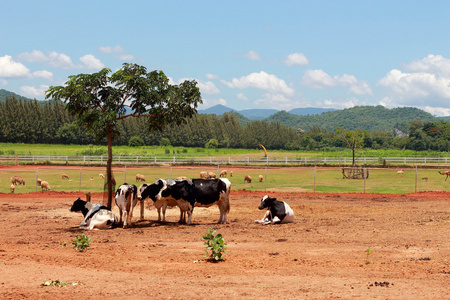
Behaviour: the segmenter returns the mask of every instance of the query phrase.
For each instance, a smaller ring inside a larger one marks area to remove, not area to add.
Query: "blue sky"
[[[125,62],[141,64],[149,70],[162,70],[175,84],[187,79],[196,79],[204,102],[198,109],[206,109],[219,103],[237,110],[259,108],[286,110],[302,107],[347,108],[357,105],[383,105],[389,108],[407,106],[417,107],[438,116],[450,115],[450,1],[263,1],[48,1],[19,1],[0,0],[1,13],[0,24],[0,89],[5,89],[27,97],[43,100],[45,90],[50,86],[63,85],[70,75],[96,72],[105,66],[116,71]]]

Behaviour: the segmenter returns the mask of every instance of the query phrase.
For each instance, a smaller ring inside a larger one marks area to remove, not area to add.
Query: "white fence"
[[[168,164],[175,165],[224,165],[247,166],[350,166],[352,163],[352,157],[332,156],[328,157],[316,156],[312,157],[290,156],[244,157],[246,156],[214,156],[194,157],[172,156],[113,156],[113,165],[164,165]],[[64,156],[48,155],[0,155],[0,164],[12,164],[17,165],[21,164],[52,165],[70,165],[91,166],[106,165],[107,161],[107,156],[82,156],[68,155]],[[386,157],[360,156],[355,158],[358,165],[373,166],[413,166],[436,167],[447,167],[449,162],[449,157]]]

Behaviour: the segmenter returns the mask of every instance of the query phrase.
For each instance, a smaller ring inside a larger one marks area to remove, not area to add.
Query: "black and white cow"
[[[132,221],[133,210],[136,205],[138,201],[137,196],[137,187],[134,185],[125,183],[120,185],[116,192],[115,197],[115,203],[119,209],[120,219],[119,223],[122,223],[123,218],[123,228],[132,227]]]
[[[91,230],[95,228],[104,229],[109,229],[117,227],[118,223],[117,217],[105,206],[99,203],[95,203],[87,202],[78,198],[73,204],[69,210],[72,212],[80,212],[84,215],[84,220],[80,223],[79,228],[86,230]]]
[[[253,222],[266,225],[268,224],[285,223],[289,223],[294,221],[294,212],[286,202],[276,200],[276,198],[272,198],[267,195],[265,195],[262,199],[260,204],[258,208],[261,210],[265,208],[268,209],[264,216],[261,220],[256,220]]]
[[[137,196],[139,200],[144,200],[149,197],[153,202],[153,204],[157,210],[158,214],[158,221],[161,222],[161,207],[163,212],[162,222],[165,222],[165,214],[167,206],[171,207],[178,206],[178,202],[170,196],[165,198],[161,197],[160,192],[166,185],[170,185],[175,184],[176,181],[171,179],[158,179],[153,183],[149,185],[147,184],[143,184],[139,187]],[[186,210],[184,211],[180,209],[180,218],[179,222],[184,223],[186,222],[185,218],[185,214]]]
[[[195,179],[177,180],[173,185],[166,185],[156,197],[164,197],[162,198],[171,197],[177,200],[180,210],[188,212],[188,219],[187,224],[191,224],[194,206],[205,207],[209,207],[216,204],[219,208],[220,216],[218,223],[227,223],[227,215],[230,210],[229,193],[230,195],[231,184],[229,180],[225,178],[221,178],[219,179]]]

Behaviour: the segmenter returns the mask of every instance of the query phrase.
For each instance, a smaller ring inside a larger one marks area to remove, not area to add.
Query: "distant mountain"
[[[13,93],[15,92],[11,92],[4,89],[0,89],[0,101],[4,101],[7,99],[5,98],[10,98],[14,97],[18,99],[19,99],[34,100],[29,98]]]
[[[201,114],[212,114],[221,115],[224,113],[228,113],[236,110],[234,110],[223,105],[219,104],[204,110],[198,110],[197,112]]]
[[[405,107],[390,109],[380,106],[356,106],[351,108],[326,112],[319,115],[302,116],[296,115],[283,111],[277,113],[263,120],[269,122],[277,122],[295,128],[299,128],[306,130],[316,127],[330,131],[334,131],[336,127],[341,126],[352,130],[357,129],[372,131],[393,131],[395,127],[404,132],[408,131],[410,121],[417,120],[421,120],[424,122],[431,122],[443,120],[417,108],[409,107]]]
[[[266,118],[278,112],[278,110],[272,109],[245,109],[238,112],[247,118],[251,120],[261,120]]]
[[[214,106],[204,110],[198,110],[198,113],[205,114],[212,114],[221,115],[224,113],[235,112],[239,113],[250,120],[262,120],[270,117],[270,116],[279,112],[279,110],[273,109],[246,109],[238,111],[219,104],[219,105]],[[297,108],[289,111],[290,114],[297,115],[315,115],[330,111],[334,111],[336,109],[324,108]]]

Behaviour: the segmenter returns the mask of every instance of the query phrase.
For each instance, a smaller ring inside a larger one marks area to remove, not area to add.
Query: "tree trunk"
[[[107,206],[108,209],[111,209],[112,205],[113,191],[112,186],[112,133],[108,133],[108,150],[107,169],[107,187],[108,191]]]

